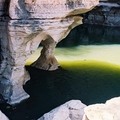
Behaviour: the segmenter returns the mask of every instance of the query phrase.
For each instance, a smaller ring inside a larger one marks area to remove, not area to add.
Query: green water
[[[87,60],[82,60],[84,61],[70,62],[61,62],[62,67],[55,71],[49,72],[50,71],[45,71],[34,68],[28,66],[26,67],[29,72],[31,76],[31,80],[27,82],[27,83],[24,87],[25,91],[31,96],[30,98],[15,106],[10,106],[5,104],[1,106],[2,111],[11,119],[9,120],[36,120],[45,113],[58,106],[68,101],[73,99],[77,99],[81,100],[84,104],[89,105],[89,104],[105,102],[106,100],[111,98],[114,97],[120,96],[120,67],[116,65],[108,63],[95,61]]]
[[[31,96],[30,98],[17,105],[13,106],[8,105],[4,104],[0,106],[2,111],[11,119],[9,120],[36,120],[45,113],[58,106],[68,101],[73,99],[77,99],[81,100],[84,104],[88,105],[91,104],[104,102],[109,99],[111,98],[120,96],[120,66],[117,64],[115,64],[103,61],[85,59],[81,60],[74,60],[72,61],[68,59],[63,61],[63,57],[62,59],[58,61],[60,62],[61,66],[58,70],[54,71],[48,71],[40,70],[26,65],[26,69],[29,71],[31,78],[24,87],[25,91]]]
[[[24,101],[17,105],[13,106],[7,105],[9,104],[4,104],[0,105],[1,109],[10,119],[11,120],[36,120],[45,113],[58,106],[68,101],[73,99],[77,99],[81,100],[84,104],[88,105],[91,104],[104,102],[109,99],[111,98],[120,96],[120,45],[115,43],[116,44],[108,44],[99,43],[94,42],[94,45],[88,44],[86,45],[85,39],[84,44],[75,46],[63,47],[56,48],[55,55],[59,62],[61,66],[58,70],[52,71],[46,71],[38,69],[28,66],[26,66],[26,68],[29,72],[31,77],[31,80],[27,82],[24,88],[27,93],[30,94],[30,98]],[[38,57],[40,49],[38,49],[27,61],[27,65],[29,64]],[[104,39],[102,38],[101,42]]]

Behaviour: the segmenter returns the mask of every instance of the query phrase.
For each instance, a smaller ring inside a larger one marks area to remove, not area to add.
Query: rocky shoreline
[[[113,98],[109,100],[108,100],[104,103],[99,103],[86,106],[87,105],[83,104],[80,100],[71,100],[67,102],[62,105],[61,105],[47,113],[46,113],[41,117],[38,119],[36,120],[119,120],[120,108],[120,97],[117,97]],[[4,114],[0,111],[0,120],[9,120]]]
[[[45,114],[40,118],[37,120],[118,120],[120,119],[119,117],[120,111],[119,113],[120,109],[120,97],[116,97],[106,101],[106,103],[99,103],[87,106],[84,104],[79,100],[72,100],[60,106]]]

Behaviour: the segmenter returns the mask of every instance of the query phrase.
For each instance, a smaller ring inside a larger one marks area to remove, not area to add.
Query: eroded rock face
[[[1,0],[3,10],[1,16],[0,16],[3,21],[2,23],[1,21],[1,26],[6,26],[4,27],[0,27],[2,28],[2,32],[0,32],[1,36],[1,40],[2,58],[0,71],[1,75],[1,80],[0,78],[1,83],[0,85],[2,89],[0,89],[0,93],[3,94],[4,98],[8,99],[8,103],[11,104],[17,103],[24,99],[28,98],[30,96],[24,91],[22,86],[30,79],[28,72],[25,70],[24,66],[27,58],[36,50],[40,43],[43,45],[43,49],[39,58],[31,65],[33,66],[41,69],[48,70],[54,70],[58,68],[59,64],[55,58],[54,55],[54,50],[57,43],[67,36],[71,29],[72,29],[78,25],[82,24],[82,17],[76,15],[89,11],[98,4],[99,0],[71,0],[73,1],[65,0],[11,0],[9,6],[7,0]],[[4,22],[3,15],[6,15],[8,10],[9,10],[9,21]],[[8,5],[9,9],[7,6],[4,10],[4,6]]]
[[[84,113],[84,108],[87,106],[85,105],[80,101],[78,100],[72,100],[70,101],[69,101],[64,104],[60,106],[45,114],[40,118],[37,120],[82,120]]]

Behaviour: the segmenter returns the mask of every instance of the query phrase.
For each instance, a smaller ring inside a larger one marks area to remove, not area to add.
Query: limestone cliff
[[[120,26],[120,1],[118,0],[101,0],[100,4],[94,9],[86,14],[84,14],[84,23],[95,24],[110,26],[114,26],[116,27]]]
[[[0,93],[5,97],[3,98],[8,99],[8,103],[11,104],[18,103],[22,100],[27,98],[30,96],[23,90],[23,86],[30,78],[29,73],[25,70],[24,66],[27,58],[36,50],[40,43],[43,45],[43,50],[42,48],[41,54],[37,61],[35,61],[32,65],[32,66],[46,70],[53,70],[57,69],[59,65],[57,61],[54,56],[54,50],[57,43],[67,36],[71,29],[72,29],[76,26],[82,24],[82,17],[77,15],[86,12],[94,8],[99,2],[99,0],[70,0],[72,1],[66,0],[10,0],[10,4],[8,0],[0,0],[0,21],[1,19],[0,26],[0,30],[1,28],[0,35],[2,56],[1,57],[1,66],[0,71],[1,75],[0,84]]]
[[[113,98],[109,100],[107,100],[104,104],[102,103],[90,105],[85,108],[84,111],[85,112],[84,117],[82,120],[118,120],[120,119],[119,114],[120,116],[120,97],[116,97],[114,98]]]

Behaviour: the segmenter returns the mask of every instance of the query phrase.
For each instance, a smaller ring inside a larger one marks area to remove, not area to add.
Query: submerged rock
[[[67,102],[64,104],[60,106],[45,114],[40,118],[37,120],[82,120],[84,113],[84,109],[86,105],[85,106],[82,102],[81,104],[81,101],[77,100],[72,100],[68,102]]]

